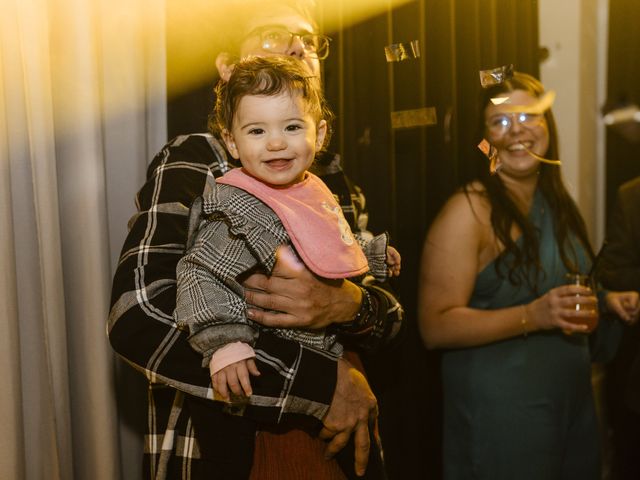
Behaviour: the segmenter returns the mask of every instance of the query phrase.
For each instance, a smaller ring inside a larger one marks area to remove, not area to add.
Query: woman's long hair
[[[505,253],[511,253],[513,261],[508,264],[508,278],[513,284],[520,285],[524,281],[532,291],[537,292],[537,280],[543,269],[540,261],[538,232],[527,216],[519,210],[498,174],[491,175],[487,164],[478,180],[484,185],[491,207],[491,224],[496,237],[505,247]],[[538,187],[549,205],[553,219],[555,237],[563,263],[569,271],[578,271],[578,258],[573,243],[570,238],[571,234],[575,235],[593,260],[593,251],[590,245],[584,221],[575,203],[566,189],[558,166],[540,163]],[[538,98],[545,94],[543,85],[535,78],[525,73],[515,72],[513,77],[501,83],[483,90],[481,100],[480,130],[483,134],[486,130],[484,112],[492,98],[518,90],[522,90]],[[549,146],[543,157],[551,159],[559,159],[559,154],[556,124],[550,108],[544,114],[549,134]],[[520,245],[511,238],[511,230],[514,222],[522,232],[522,241]],[[500,255],[496,260],[496,269],[500,275],[505,255]],[[535,276],[528,275],[531,271],[535,272]]]

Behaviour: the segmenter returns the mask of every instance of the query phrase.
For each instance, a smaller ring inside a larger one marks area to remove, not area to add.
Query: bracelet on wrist
[[[526,307],[526,305],[522,305],[522,309],[521,324],[524,338],[528,335],[528,313]]]
[[[369,324],[372,311],[372,303],[370,294],[366,288],[360,287],[362,294],[362,298],[360,307],[351,321],[344,323],[340,325],[342,331],[347,331],[350,333],[364,333],[373,327]]]

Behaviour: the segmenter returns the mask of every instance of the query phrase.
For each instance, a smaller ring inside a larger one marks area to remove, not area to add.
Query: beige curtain
[[[106,479],[139,478],[140,435],[120,411],[116,400],[117,364],[105,334],[111,280],[128,219],[134,208],[134,194],[143,181],[147,162],[166,140],[163,0],[0,0],[2,8],[0,18],[0,377],[4,386],[0,391],[0,479]]]

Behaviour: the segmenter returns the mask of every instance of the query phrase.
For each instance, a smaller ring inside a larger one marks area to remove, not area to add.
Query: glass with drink
[[[588,311],[594,314],[586,318],[577,318],[568,320],[569,322],[587,325],[588,329],[587,332],[590,332],[594,330],[598,324],[599,316],[597,303],[593,304],[582,305],[579,300],[582,295],[576,294],[577,300],[575,307],[576,311]],[[590,288],[594,292],[591,294],[595,296],[595,292],[591,285],[590,278],[588,275],[577,273],[567,273],[566,276],[568,284]]]

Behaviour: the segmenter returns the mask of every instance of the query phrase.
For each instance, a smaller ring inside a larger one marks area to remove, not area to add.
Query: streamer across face
[[[549,147],[549,131],[543,112],[539,109],[540,99],[523,90],[515,90],[506,94],[498,96],[487,105],[484,113],[486,129],[486,138],[497,151],[497,168],[504,174],[519,177],[537,173],[541,159],[546,153]]]

